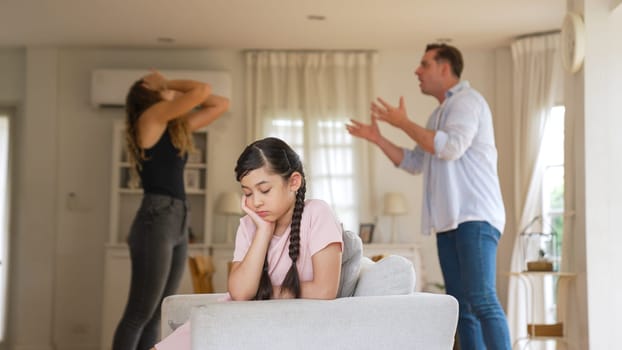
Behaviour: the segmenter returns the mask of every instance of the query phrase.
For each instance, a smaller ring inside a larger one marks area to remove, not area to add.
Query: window
[[[552,252],[555,263],[559,266],[561,251],[561,244],[563,232],[564,192],[564,122],[565,106],[556,106],[552,108],[550,116],[545,127],[541,150],[541,154],[543,167],[542,192],[543,196],[542,201],[543,205],[542,214],[544,221],[543,229],[545,233],[550,233],[556,236]]]
[[[252,137],[275,136],[281,138],[294,147],[304,159],[308,198],[317,198],[326,201],[333,209],[346,230],[358,231],[360,217],[368,220],[372,215],[371,186],[367,171],[369,158],[367,145],[352,139],[345,128],[350,118],[356,119],[368,113],[369,103],[373,98],[376,59],[377,53],[370,51],[338,51],[334,50],[306,51],[251,51],[246,52],[246,90],[249,103],[247,110]]]
[[[327,201],[332,207],[345,229],[355,231],[358,227],[358,219],[356,190],[353,139],[345,130],[345,119],[341,118],[317,120],[314,124],[306,128],[302,118],[278,118],[267,119],[264,128],[264,135],[276,137],[283,139],[301,156],[305,168],[307,183],[307,198],[317,198]]]
[[[564,190],[564,122],[565,106],[556,106],[552,109],[545,128],[541,149],[541,158],[543,167],[542,190],[542,204],[543,232],[552,235],[553,239],[549,246],[552,251],[549,252],[555,269],[559,269],[561,258],[561,245],[563,234]],[[550,278],[544,280],[544,290],[549,291],[544,295],[543,304],[545,312],[545,322],[555,322],[557,311],[557,294],[554,287],[556,283]],[[546,349],[555,349],[554,343],[546,344]]]

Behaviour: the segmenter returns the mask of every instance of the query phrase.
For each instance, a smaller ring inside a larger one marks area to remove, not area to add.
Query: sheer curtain
[[[374,69],[377,54],[367,51],[346,52],[340,51],[247,51],[246,56],[246,83],[248,136],[249,140],[270,136],[280,137],[290,144],[303,158],[307,180],[307,198],[318,198],[327,201],[333,208],[346,228],[357,232],[360,218],[368,219],[372,216],[368,146],[364,142],[356,141],[346,132],[345,125],[349,119],[367,120],[369,116],[369,105],[374,95]]]
[[[542,169],[539,158],[541,143],[547,118],[555,102],[555,94],[561,79],[559,44],[559,33],[517,39],[511,46],[513,65],[514,94],[513,99],[514,112],[513,121],[514,161],[515,184],[514,189],[515,197],[514,209],[516,218],[519,218],[511,263],[511,272],[519,272],[524,270],[520,231],[530,224],[534,218],[542,213]],[[527,310],[527,295],[517,278],[511,278],[508,290],[508,321],[513,341],[526,336]],[[543,308],[543,300],[533,300],[536,306]]]

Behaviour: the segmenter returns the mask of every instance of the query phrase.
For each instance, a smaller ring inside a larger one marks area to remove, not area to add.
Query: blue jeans
[[[506,318],[496,294],[496,253],[500,232],[488,223],[483,221],[472,221],[460,224],[457,229],[436,234],[439,259],[445,283],[447,293],[455,297],[459,303],[458,336],[461,350],[478,350],[482,349],[497,350],[511,349],[509,331]]]
[[[128,300],[123,316],[115,332],[113,344],[113,350],[142,350],[151,349],[159,338],[160,314],[161,303],[164,298],[175,293],[181,280],[186,262],[188,245],[187,240],[188,207],[186,202],[182,200],[163,195],[145,194],[140,207],[133,222],[128,240],[132,268],[130,288]]]

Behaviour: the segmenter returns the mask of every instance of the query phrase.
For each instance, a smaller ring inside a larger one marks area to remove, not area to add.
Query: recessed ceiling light
[[[326,17],[322,15],[308,15],[307,18],[309,20],[322,21],[326,19]]]
[[[175,39],[170,37],[159,37],[156,39],[158,43],[167,44],[171,44],[175,42]]]

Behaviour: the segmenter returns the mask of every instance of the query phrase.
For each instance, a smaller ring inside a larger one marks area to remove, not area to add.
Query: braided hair
[[[298,155],[283,141],[277,138],[269,137],[254,142],[247,146],[238,159],[235,169],[237,182],[252,171],[266,166],[270,172],[281,176],[284,180],[288,180],[294,172],[300,173],[303,179],[301,186],[297,192],[293,212],[289,240],[289,254],[292,264],[284,279],[281,290],[289,292],[296,298],[300,298],[301,294],[299,275],[296,264],[300,251],[300,225],[304,206],[306,187],[302,163]],[[266,255],[255,300],[272,299],[272,285],[268,271],[268,263]]]

